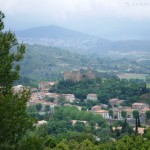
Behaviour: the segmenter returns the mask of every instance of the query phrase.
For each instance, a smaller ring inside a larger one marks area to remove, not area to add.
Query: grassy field
[[[117,76],[121,79],[141,79],[145,80],[145,77],[149,74],[141,74],[127,73],[122,73],[124,74],[120,74]]]

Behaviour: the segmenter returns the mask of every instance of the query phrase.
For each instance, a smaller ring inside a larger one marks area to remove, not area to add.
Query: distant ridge
[[[133,40],[115,41],[115,42],[104,39],[99,37],[93,36],[76,31],[62,27],[61,27],[54,25],[49,25],[51,26],[47,26],[35,27],[31,28],[20,31],[16,31],[16,34],[19,40],[29,44],[39,44],[44,45],[57,47],[65,49],[71,51],[84,54],[104,54],[109,52],[110,51],[150,51],[150,41],[146,40]]]
[[[70,37],[75,36],[86,37],[91,35],[89,35],[81,32],[80,32],[73,30],[58,26],[54,25],[49,25],[51,26],[44,26],[34,27],[27,29],[19,31],[16,31],[16,33],[19,37],[30,38],[28,37],[33,38],[59,38],[63,36]],[[93,37],[95,36],[90,36],[92,37]]]

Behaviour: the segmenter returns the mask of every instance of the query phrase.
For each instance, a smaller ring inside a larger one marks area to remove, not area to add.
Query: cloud
[[[149,0],[0,0],[0,8],[10,15],[14,15],[21,14],[30,17],[38,16],[42,18],[43,17],[47,17],[52,20],[62,21],[66,21],[71,19],[75,19],[94,18],[109,16],[122,17],[126,17],[136,19],[150,19],[150,4]]]
[[[78,30],[82,32],[97,34],[101,35],[105,37],[107,33],[107,37],[116,35],[120,35],[124,34],[123,31],[128,35],[133,31],[133,35],[134,37],[136,32],[140,38],[141,33],[140,30],[143,31],[143,28],[149,35],[150,17],[150,0],[0,0],[0,8],[6,15],[6,27],[16,30],[36,26],[40,26],[54,24],[74,29]]]

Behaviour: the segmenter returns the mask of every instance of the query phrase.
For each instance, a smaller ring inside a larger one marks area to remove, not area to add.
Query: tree
[[[12,89],[13,84],[15,80],[19,79],[19,73],[20,67],[18,63],[20,61],[23,59],[23,55],[25,52],[25,45],[21,44],[22,45],[19,45],[15,36],[11,31],[3,32],[4,25],[3,22],[4,15],[1,11],[0,14],[0,82],[1,90],[0,92],[4,94],[5,93],[10,92]],[[14,47],[16,50],[16,52],[11,52]]]
[[[22,90],[24,91],[18,94],[14,94],[12,89],[14,81],[18,79],[19,79],[19,73],[20,67],[18,63],[23,59],[23,55],[25,52],[25,47],[23,44],[19,45],[16,38],[14,34],[10,31],[5,32],[3,31],[4,27],[3,18],[4,20],[4,15],[0,10],[0,147],[5,144],[11,145],[15,144],[26,131],[28,129],[32,127],[32,122],[27,113],[26,108],[26,104],[28,100],[30,95],[28,90]]]
[[[62,106],[63,106],[66,100],[65,96],[61,96],[59,100],[59,104]]]
[[[41,111],[42,107],[42,104],[41,103],[37,103],[36,106],[37,111]]]
[[[135,132],[137,135],[138,131],[138,125],[139,115],[139,111],[138,110],[134,110],[132,114],[133,114],[134,119],[136,120],[135,125]]]
[[[127,112],[125,111],[121,111],[121,115],[124,120],[123,130],[126,126],[127,114]]]
[[[150,118],[150,110],[146,111],[146,115],[145,113],[146,117],[146,121],[147,119],[149,122]]]
[[[45,111],[50,111],[50,106],[49,105],[45,105]]]
[[[110,130],[111,128],[111,117],[113,120],[113,114],[114,116],[113,111],[112,109],[109,110],[109,114],[110,126]]]

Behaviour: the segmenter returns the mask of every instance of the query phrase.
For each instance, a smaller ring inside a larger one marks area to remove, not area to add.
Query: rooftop
[[[97,97],[97,94],[89,94],[86,96],[90,96]]]
[[[137,107],[137,105],[140,106],[147,105],[144,103],[133,103],[132,106],[136,105]]]
[[[96,105],[91,108],[101,108],[101,105]]]
[[[108,111],[106,110],[98,110],[94,112],[98,113],[108,113]]]
[[[114,99],[110,99],[109,102],[113,102],[118,101],[120,100],[117,98],[112,98]]]

